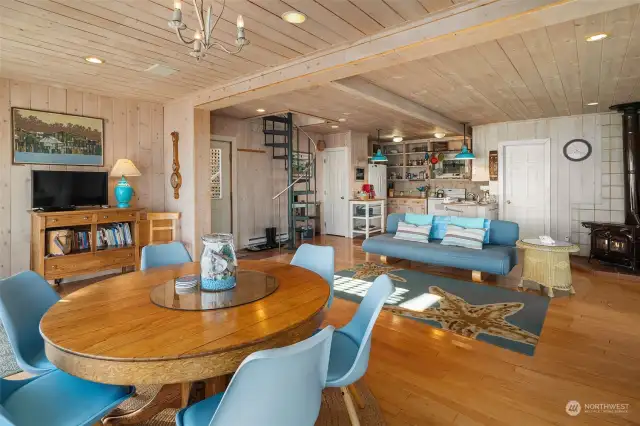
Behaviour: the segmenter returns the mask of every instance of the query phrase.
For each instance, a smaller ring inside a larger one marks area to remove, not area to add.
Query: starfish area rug
[[[452,278],[430,275],[421,272],[368,262],[336,272],[334,279],[334,296],[360,303],[374,279],[383,274],[388,274],[397,289],[385,303],[384,309],[392,312],[465,337],[478,340],[523,354],[532,356],[539,339],[547,312],[549,301],[547,297],[459,280]]]

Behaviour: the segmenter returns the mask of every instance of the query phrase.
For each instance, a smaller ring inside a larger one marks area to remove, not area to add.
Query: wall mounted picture
[[[78,166],[104,166],[104,119],[18,108],[13,107],[12,112],[13,164],[67,165]]]
[[[490,181],[497,181],[498,179],[498,151],[496,150],[491,150],[493,151],[489,151],[489,173]]]
[[[355,170],[355,180],[358,181],[364,181],[365,179],[365,169],[360,167],[356,167]]]

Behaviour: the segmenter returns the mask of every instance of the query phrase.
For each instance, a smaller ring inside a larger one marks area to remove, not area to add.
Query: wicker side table
[[[519,285],[522,289],[524,280],[528,280],[533,281],[547,288],[549,297],[554,297],[553,289],[569,291],[571,294],[575,294],[572,282],[569,254],[580,251],[577,245],[565,242],[557,242],[553,245],[544,245],[537,239],[526,239],[517,241],[516,247],[524,249],[524,261],[522,277]]]

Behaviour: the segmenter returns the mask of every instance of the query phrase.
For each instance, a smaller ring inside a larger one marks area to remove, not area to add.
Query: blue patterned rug
[[[482,341],[526,355],[533,355],[542,329],[549,303],[549,298],[543,296],[439,276],[429,275],[419,272],[369,262],[336,272],[334,287],[335,296],[359,303],[376,277],[386,273],[393,281],[397,291],[387,300],[384,309],[466,337]]]

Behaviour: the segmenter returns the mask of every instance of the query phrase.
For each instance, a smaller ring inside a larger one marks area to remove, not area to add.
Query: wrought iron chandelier
[[[248,45],[250,41],[245,38],[244,27],[244,20],[240,14],[237,18],[237,28],[236,49],[232,50],[227,49],[223,44],[212,37],[212,32],[219,20],[224,10],[225,4],[225,0],[222,1],[222,8],[218,16],[212,22],[212,9],[211,4],[208,8],[205,16],[204,11],[203,0],[192,0],[198,22],[200,28],[194,30],[193,39],[185,38],[181,32],[188,29],[186,25],[182,20],[182,0],[175,0],[172,18],[168,23],[169,27],[175,29],[177,35],[181,42],[187,45],[192,45],[193,51],[189,53],[199,61],[205,56],[205,52],[212,47],[216,47],[229,54],[236,54],[240,52],[244,46]]]

